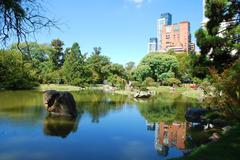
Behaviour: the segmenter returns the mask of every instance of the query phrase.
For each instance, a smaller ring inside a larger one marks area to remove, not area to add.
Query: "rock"
[[[232,127],[230,126],[226,126],[222,128],[222,134],[226,134]]]
[[[226,121],[218,118],[219,119],[216,119],[212,120],[212,124],[217,127],[222,127],[226,126]]]
[[[143,91],[136,91],[138,92],[134,94],[134,98],[150,98],[151,96],[151,92],[147,91],[149,92]]]
[[[209,136],[209,140],[216,141],[218,141],[220,139],[220,135],[219,134],[215,132],[215,134],[214,132],[210,138]]]
[[[43,92],[43,99],[45,106],[45,107],[49,113],[54,114],[52,115],[63,116],[75,117],[77,116],[77,112],[76,105],[73,95],[69,92],[62,92],[54,90],[48,90]]]
[[[186,114],[185,112],[185,117],[188,122],[194,122],[199,123],[203,122],[202,116],[203,116],[210,111],[207,109],[196,108],[192,108],[192,109],[187,110]]]

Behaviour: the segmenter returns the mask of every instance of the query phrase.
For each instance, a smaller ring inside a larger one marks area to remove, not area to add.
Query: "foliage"
[[[124,88],[126,84],[126,80],[122,78],[117,75],[113,75],[108,77],[108,83],[109,81],[112,85],[113,86],[118,88],[119,89],[124,89]]]
[[[240,60],[237,60],[231,67],[231,68],[224,70],[224,72],[220,74],[218,74],[216,70],[212,69],[211,68],[211,73],[213,80],[214,86],[216,87],[216,91],[215,95],[216,100],[215,100],[219,106],[224,108],[228,110],[231,114],[233,116],[235,116],[235,118],[240,119],[239,113],[240,111],[239,107],[240,105]]]
[[[64,61],[64,57],[63,48],[64,42],[59,39],[55,39],[55,41],[54,39],[51,43],[52,48],[53,46],[54,52],[51,52],[51,54],[49,56],[50,61],[52,62],[55,68],[59,68],[63,65]]]
[[[239,34],[240,28],[239,23],[236,19],[236,15],[238,14],[239,2],[235,1],[223,0],[206,0],[206,10],[205,15],[209,20],[206,25],[206,28],[202,28],[197,31],[195,35],[197,39],[197,44],[201,50],[201,55],[198,61],[201,65],[205,66],[214,67],[220,74],[227,67],[232,63],[238,59],[240,54],[239,46]]]
[[[147,86],[158,86],[158,83],[154,81],[154,79],[150,77],[147,77],[144,81],[143,83]]]
[[[135,71],[135,75],[136,79],[140,80],[144,80],[146,77],[150,77],[154,79],[156,81],[161,82],[165,80],[167,78],[171,78],[175,77],[175,74],[177,70],[178,62],[175,56],[165,54],[157,53],[151,53],[149,54],[143,58],[141,62]]]
[[[179,86],[181,83],[181,81],[179,79],[175,78],[170,78],[166,79],[163,83],[165,85],[171,86],[175,85]]]
[[[101,53],[94,51],[92,55],[87,59],[87,62],[91,71],[92,71],[95,76],[94,80],[93,81],[94,84],[101,83],[99,84],[103,83],[104,79],[105,81],[109,75],[110,71],[110,67],[111,63],[108,57],[99,54]]]
[[[64,79],[67,84],[79,86],[83,86],[90,82],[91,80],[91,72],[87,65],[86,60],[86,55],[82,55],[81,52],[80,47],[78,43],[74,43],[72,46],[72,47],[69,54],[67,55],[64,63],[63,66]]]
[[[36,73],[33,69],[31,64],[29,63],[24,63],[23,59],[20,53],[15,51],[4,50],[0,50],[0,88],[11,89],[29,89],[33,87],[37,86],[36,79],[34,78]]]

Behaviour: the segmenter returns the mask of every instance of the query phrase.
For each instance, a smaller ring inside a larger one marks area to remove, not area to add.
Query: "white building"
[[[152,52],[156,52],[157,50],[157,45],[158,47],[157,43],[158,44],[157,38],[150,38],[148,45],[148,53]]]

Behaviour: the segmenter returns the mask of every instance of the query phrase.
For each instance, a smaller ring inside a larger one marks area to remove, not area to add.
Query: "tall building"
[[[150,38],[148,45],[148,53],[152,52],[156,52],[157,51],[157,47],[158,41],[157,43],[157,38]]]
[[[160,50],[158,51],[162,50],[162,34],[161,36],[162,32],[162,27],[165,25],[171,25],[172,23],[172,15],[169,13],[163,13],[157,21],[157,35],[158,43],[157,50]]]
[[[167,50],[172,49],[176,52],[189,52],[191,49],[191,37],[190,28],[190,24],[188,21],[184,21],[176,24],[170,25],[165,25],[162,27],[161,40],[161,49],[165,51],[169,51]]]

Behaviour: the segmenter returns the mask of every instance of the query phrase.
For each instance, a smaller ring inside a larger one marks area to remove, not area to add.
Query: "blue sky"
[[[130,61],[139,62],[143,56],[147,54],[147,44],[150,37],[156,37],[156,22],[161,13],[168,12],[172,14],[173,18],[173,23],[176,23],[180,21],[190,21],[193,41],[195,42],[194,33],[200,26],[202,19],[202,0],[52,0],[45,3],[46,8],[47,6],[46,15],[50,17],[54,17],[59,20],[61,30],[53,29],[51,33],[45,32],[36,35],[36,40],[42,43],[50,43],[51,39],[59,38],[64,41],[65,45],[64,47],[70,47],[72,43],[77,42],[80,44],[82,52],[87,52],[90,54],[95,46],[101,46],[103,54],[111,58],[111,62],[124,64]]]

